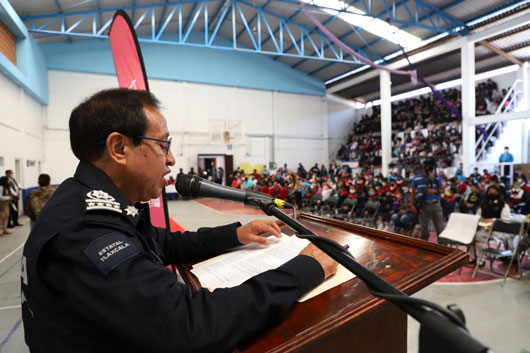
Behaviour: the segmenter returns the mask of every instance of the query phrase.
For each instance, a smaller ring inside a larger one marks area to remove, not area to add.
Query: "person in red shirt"
[[[279,198],[283,200],[287,200],[286,199],[288,195],[289,190],[289,186],[286,182],[282,181],[279,183],[281,184],[281,188],[277,196]]]
[[[395,197],[397,192],[398,188],[396,181],[391,179],[389,183],[387,185],[385,190],[386,192],[394,197]]]
[[[260,184],[259,192],[266,193],[264,194],[268,194],[269,188],[266,181],[262,179],[260,182],[261,186]]]
[[[467,187],[468,187],[466,183],[461,181],[458,179],[457,179],[459,183],[458,186],[459,193],[460,195],[464,195],[466,193]]]
[[[268,194],[272,196],[276,196],[279,192],[281,188],[281,186],[277,180],[273,181],[275,182],[270,182],[269,180],[269,187]]]
[[[237,173],[234,178],[232,182],[232,183],[231,187],[237,188],[241,188],[243,182],[239,173]]]
[[[359,174],[356,178],[355,183],[357,190],[364,190],[365,182],[364,178],[362,178]]]
[[[385,195],[386,191],[383,187],[381,183],[377,183],[375,186],[375,189],[378,197],[383,197]]]

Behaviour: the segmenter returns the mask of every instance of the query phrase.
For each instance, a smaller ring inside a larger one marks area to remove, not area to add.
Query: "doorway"
[[[233,155],[217,154],[198,154],[198,164],[199,176],[208,180],[216,182],[223,185],[226,185],[226,176],[233,172]]]

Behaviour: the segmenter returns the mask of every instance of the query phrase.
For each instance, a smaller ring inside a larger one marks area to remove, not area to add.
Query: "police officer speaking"
[[[429,236],[429,232],[428,228],[429,222],[432,218],[437,236],[443,231],[443,214],[440,202],[440,196],[443,192],[443,183],[439,175],[435,173],[436,166],[433,158],[427,158],[422,164],[422,171],[413,177],[411,184],[411,208],[414,213],[418,215],[421,229],[421,239],[428,240]]]
[[[166,229],[154,228],[149,221],[149,207],[139,202],[159,197],[166,184],[164,177],[175,162],[170,146],[171,141],[164,116],[160,113],[158,100],[149,92],[123,89],[111,89],[96,93],[72,111],[69,122],[71,148],[80,161],[74,176],[64,181],[45,205],[25,244],[22,261],[21,284],[22,311],[26,342],[32,352],[222,352],[231,350],[239,342],[278,322],[287,312],[298,297],[321,282],[336,271],[336,263],[311,244],[301,251],[300,255],[276,269],[256,276],[237,287],[210,291],[203,289],[193,294],[189,287],[178,282],[166,265],[177,262],[188,262],[215,255],[242,244],[267,242],[264,233],[281,236],[280,229],[273,221],[259,220],[243,225],[236,223],[214,228],[202,228],[196,232],[173,233]]]

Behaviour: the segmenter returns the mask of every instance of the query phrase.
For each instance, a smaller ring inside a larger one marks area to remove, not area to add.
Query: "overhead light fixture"
[[[421,42],[420,38],[413,35],[392,25],[387,22],[368,15],[365,12],[350,5],[341,0],[302,0],[303,2],[321,7],[321,10],[329,14],[334,15],[348,23],[358,27],[362,27],[362,29],[375,35],[400,45],[405,48],[415,44]]]

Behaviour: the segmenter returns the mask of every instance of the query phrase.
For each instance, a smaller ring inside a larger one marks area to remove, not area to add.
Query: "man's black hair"
[[[49,175],[47,174],[40,174],[38,178],[38,183],[40,187],[49,186],[51,180]]]
[[[92,161],[97,160],[105,150],[105,141],[112,132],[118,132],[130,136],[143,136],[147,130],[148,124],[144,108],[159,108],[160,101],[148,91],[132,90],[120,88],[100,91],[87,99],[72,111],[69,122],[71,147],[74,154],[79,160]],[[137,146],[140,142],[139,138],[133,138],[133,143]]]

